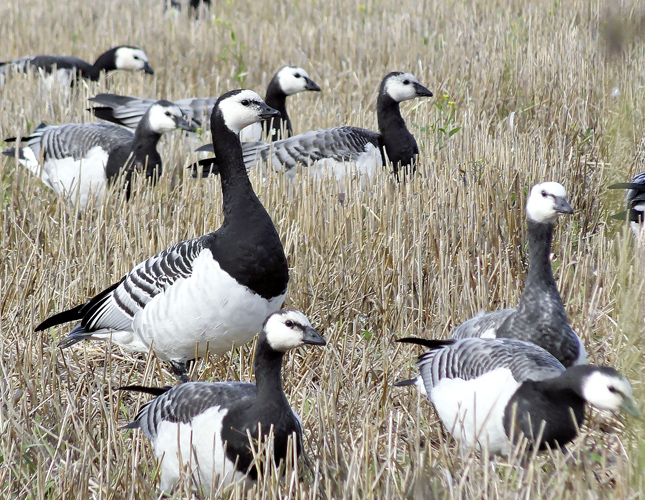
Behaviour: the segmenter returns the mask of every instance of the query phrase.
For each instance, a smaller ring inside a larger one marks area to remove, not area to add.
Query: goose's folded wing
[[[482,312],[461,324],[454,329],[451,336],[453,339],[474,338],[495,338],[495,333],[508,317],[515,313],[516,309],[505,309],[486,313]]]
[[[151,105],[157,102],[153,99],[144,99],[133,97],[106,93],[102,93],[88,99],[95,104],[90,110],[97,118],[124,126],[134,130]]]

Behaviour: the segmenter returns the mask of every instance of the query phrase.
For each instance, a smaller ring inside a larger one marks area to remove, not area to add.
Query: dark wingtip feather
[[[409,386],[417,384],[416,383],[416,379],[407,379],[409,380],[404,380],[396,382],[393,385],[397,387]]]
[[[405,343],[409,343],[423,346],[428,348],[433,349],[439,348],[454,344],[457,341],[454,339],[447,339],[443,340],[431,339],[424,339],[412,337],[407,337],[405,338],[396,339],[396,342]]]
[[[202,177],[207,177],[213,175],[218,175],[219,173],[218,164],[217,166],[216,158],[206,158],[192,164],[187,167],[192,170],[192,178],[198,178],[201,170]]]
[[[152,387],[137,385],[131,385],[127,386],[118,387],[117,390],[122,391],[128,391],[139,392],[153,395],[154,396],[159,396],[167,392],[173,388],[172,386]]]
[[[129,424],[119,427],[118,430],[120,430],[135,429],[140,428],[140,424],[136,420],[134,421],[129,423]]]
[[[617,183],[609,186],[608,189],[631,189],[639,191],[645,191],[645,184],[641,183],[636,183],[629,182],[625,183]]]
[[[111,108],[103,107],[93,107],[86,109],[91,112],[98,118],[102,120],[120,125],[124,125],[121,121],[113,117],[113,111]]]
[[[65,323],[82,319],[83,315],[80,312],[84,305],[84,303],[73,308],[54,315],[48,318],[39,324],[35,329],[36,332],[45,330],[54,326]]]

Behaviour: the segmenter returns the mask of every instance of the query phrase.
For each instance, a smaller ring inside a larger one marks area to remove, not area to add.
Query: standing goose
[[[377,102],[378,133],[361,128],[345,126],[308,132],[271,143],[256,142],[243,144],[244,160],[250,169],[259,159],[268,163],[277,171],[286,171],[290,177],[294,175],[296,165],[310,166],[309,173],[316,175],[332,173],[337,179],[342,180],[346,176],[347,162],[355,163],[358,171],[361,175],[371,176],[377,167],[384,165],[386,156],[392,162],[395,176],[400,168],[409,167],[415,162],[419,152],[416,140],[408,130],[401,114],[399,104],[404,101],[420,97],[432,97],[432,92],[422,86],[411,73],[392,72],[383,79],[379,88]],[[206,176],[212,169],[212,164],[217,164],[217,160],[213,158],[199,161],[193,168],[201,168]],[[196,151],[212,151],[212,145],[206,145]],[[317,169],[311,167],[314,162],[318,162]]]
[[[534,185],[531,190],[526,207],[529,242],[529,268],[524,290],[517,308],[501,310],[485,314],[481,313],[460,325],[453,331],[452,338],[456,339],[477,337],[488,338],[512,338],[534,343],[548,351],[566,367],[585,363],[587,355],[584,346],[569,324],[566,313],[554,279],[549,258],[550,254],[554,225],[560,214],[572,214],[573,210],[567,201],[565,187],[552,181]]]
[[[259,440],[265,441],[272,430],[274,438],[273,447],[276,466],[286,459],[288,438],[293,437],[298,456],[302,451],[302,425],[298,416],[291,408],[282,388],[281,371],[283,356],[287,351],[305,345],[325,345],[325,340],[314,330],[306,317],[298,311],[279,311],[271,315],[266,321],[257,343],[254,361],[255,384],[239,382],[193,382],[181,384],[173,388],[153,389],[136,386],[122,388],[152,393],[159,396],[141,408],[134,421],[123,428],[140,428],[152,442],[156,457],[161,460],[161,490],[169,492],[180,477],[180,472],[188,466],[196,483],[201,485],[206,493],[217,487],[245,478],[255,482],[263,463],[255,461],[252,446],[257,450]]]
[[[480,450],[487,448],[490,454],[508,454],[521,435],[528,439],[532,447],[541,450],[547,447],[563,446],[574,438],[584,419],[585,402],[605,410],[623,410],[635,416],[639,414],[629,382],[612,368],[580,365],[565,369],[559,361],[539,346],[515,339],[492,339],[428,340],[413,338],[404,338],[397,341],[418,344],[431,350],[420,356],[417,364],[421,373],[417,379],[400,382],[394,385],[415,385],[430,399],[445,427],[466,451],[475,446]]]
[[[4,76],[10,72],[25,72],[31,69],[55,76],[58,81],[65,83],[73,83],[81,79],[97,81],[101,73],[117,70],[136,71],[143,71],[148,74],[155,74],[148,62],[148,58],[144,51],[136,47],[128,46],[117,46],[100,55],[94,64],[72,56],[55,56],[47,55],[29,56],[19,59],[0,63],[0,83],[2,83]]]
[[[212,133],[218,157],[222,159],[221,170],[224,222],[218,231],[176,244],[137,265],[119,281],[83,304],[49,318],[37,327],[37,332],[65,322],[80,320],[68,337],[61,342],[61,347],[68,347],[85,339],[108,339],[128,350],[147,353],[151,348],[160,359],[169,361],[182,380],[186,379],[186,363],[207,353],[221,353],[250,340],[259,332],[266,317],[280,308],[285,298],[289,276],[287,262],[280,239],[271,219],[254,192],[242,161],[239,131],[249,124],[278,115],[255,92],[248,90],[234,90],[220,97],[214,107],[211,120]]]
[[[641,232],[642,227],[645,220],[645,171],[636,175],[630,183],[620,183],[609,186],[609,189],[627,189],[626,196],[626,211],[613,215],[612,218],[622,220],[627,219],[634,235],[638,238]]]
[[[31,135],[20,139],[27,144],[18,149],[18,161],[40,179],[47,186],[73,203],[79,196],[79,207],[86,207],[92,192],[99,201],[104,197],[106,184],[116,179],[122,170],[126,170],[127,191],[129,196],[129,180],[134,169],[145,168],[146,176],[154,181],[162,173],[162,161],[156,147],[163,133],[177,129],[194,130],[181,115],[179,108],[169,101],[158,101],[150,106],[134,133],[115,125],[103,123],[69,124],[50,126],[41,123]],[[2,153],[7,156],[14,157],[17,149],[12,148]]]
[[[273,140],[280,139],[284,128],[288,137],[292,136],[292,125],[286,109],[286,97],[305,91],[320,91],[320,87],[312,80],[304,69],[293,66],[285,66],[278,71],[272,79],[268,86],[265,101],[267,105],[279,111],[280,115],[262,123],[255,123],[241,131],[241,140],[257,140],[261,138],[263,128],[266,135]],[[98,118],[134,129],[150,104],[154,100],[104,93],[88,99],[96,105],[90,109]],[[174,102],[188,118],[200,127],[204,117],[210,115],[217,98],[186,98]]]

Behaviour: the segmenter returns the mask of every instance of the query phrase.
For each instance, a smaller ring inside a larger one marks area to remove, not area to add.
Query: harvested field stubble
[[[0,3],[0,58],[42,53],[72,54],[90,60],[111,46],[128,43],[144,48],[156,73],[153,79],[143,74],[115,73],[95,84],[49,91],[33,75],[10,78],[0,90],[0,138],[26,134],[42,121],[53,124],[90,120],[86,98],[102,91],[146,97],[214,96],[242,86],[262,91],[277,68],[287,63],[303,66],[324,91],[290,98],[290,112],[296,132],[344,124],[376,129],[375,91],[383,75],[394,70],[411,71],[436,97],[403,104],[403,114],[422,151],[417,176],[398,185],[383,171],[365,192],[354,182],[341,206],[333,182],[301,176],[291,185],[281,175],[249,174],[282,237],[292,274],[286,306],[304,311],[328,341],[327,348],[294,352],[285,363],[285,392],[304,423],[310,467],[300,466],[301,482],[290,471],[281,483],[273,470],[249,493],[236,486],[218,494],[225,498],[637,498],[645,497],[643,421],[594,412],[566,455],[556,451],[522,461],[516,455],[491,462],[476,455],[461,458],[426,400],[391,384],[414,373],[415,349],[392,343],[400,336],[445,337],[452,327],[478,312],[517,304],[527,267],[524,204],[531,184],[552,179],[566,186],[575,215],[560,220],[554,240],[553,267],[571,323],[586,344],[591,363],[615,366],[631,380],[637,401],[643,400],[643,274],[628,232],[607,217],[622,206],[620,195],[605,188],[644,170],[645,14],[638,2],[552,2],[419,2],[415,1],[319,2],[218,2],[195,23],[186,14],[164,15],[161,1],[28,0]],[[0,158],[0,332],[0,498],[157,498],[158,473],[149,443],[139,434],[119,430],[147,398],[114,390],[121,385],[173,383],[172,377],[156,360],[88,342],[62,352],[55,346],[70,328],[32,332],[43,318],[86,300],[118,279],[136,263],[175,242],[210,232],[222,223],[219,179],[192,180],[183,167],[195,159],[178,132],[162,139],[165,175],[153,190],[141,185],[129,204],[114,189],[101,206],[78,217],[75,211],[8,157]],[[202,380],[251,379],[252,344],[198,364],[195,371]],[[172,496],[191,496],[188,480]]]

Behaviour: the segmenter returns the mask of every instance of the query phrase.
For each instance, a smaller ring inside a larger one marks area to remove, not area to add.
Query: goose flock
[[[264,99],[251,89],[233,89],[217,97],[187,98],[176,101],[101,93],[89,99],[96,122],[40,125],[31,133],[5,139],[16,145],[3,151],[82,214],[103,203],[107,186],[115,182],[127,200],[134,175],[144,175],[151,190],[163,172],[163,161],[157,147],[163,134],[174,131],[210,130],[212,141],[198,149],[215,155],[191,164],[197,178],[217,174],[221,183],[223,223],[218,229],[172,245],[132,266],[130,271],[93,297],[44,319],[34,330],[42,332],[71,322],[75,324],[58,345],[65,350],[85,341],[108,341],[124,349],[165,361],[177,378],[176,386],[152,387],[129,385],[119,389],[153,395],[124,429],[139,429],[150,440],[160,465],[160,490],[169,493],[186,472],[197,487],[209,491],[238,480],[253,485],[266,469],[255,453],[256,444],[270,440],[276,465],[287,460],[290,440],[297,455],[304,455],[303,423],[291,407],[282,387],[282,366],[285,353],[306,345],[325,346],[326,342],[302,312],[282,308],[289,291],[290,267],[277,229],[250,182],[247,171],[256,168],[294,180],[298,166],[311,175],[342,184],[347,176],[404,180],[421,161],[419,147],[401,114],[400,102],[434,95],[410,72],[392,70],[381,79],[376,100],[377,132],[349,125],[295,133],[286,106],[287,97],[304,92],[321,92],[321,88],[302,67],[287,65],[278,70],[268,84]],[[415,387],[431,402],[445,429],[463,452],[506,456],[524,441],[534,451],[564,447],[576,437],[584,421],[586,406],[640,415],[629,381],[612,367],[587,365],[587,347],[571,326],[549,259],[557,219],[574,212],[563,184],[547,180],[531,186],[525,205],[529,263],[522,294],[517,306],[481,313],[453,328],[449,339],[401,338],[396,341],[426,348],[417,360],[418,376],[393,385]],[[102,73],[120,69],[154,74],[143,49],[120,45],[99,56],[94,65],[72,56],[31,56],[0,63],[0,84],[27,71],[74,86],[82,80],[97,81]],[[226,381],[193,382],[189,368],[195,359],[224,353],[257,337],[253,362],[255,383]],[[631,181],[609,187],[627,190],[625,211],[615,217],[626,219],[637,238],[641,236],[645,210],[645,176],[642,172]]]

